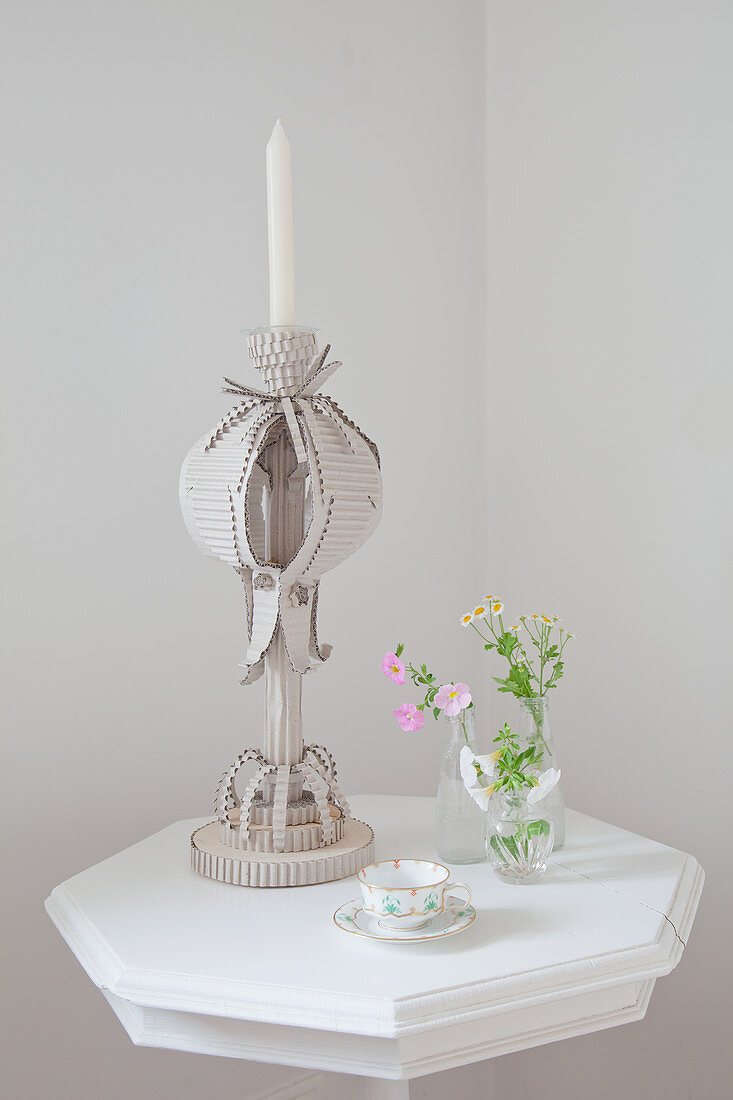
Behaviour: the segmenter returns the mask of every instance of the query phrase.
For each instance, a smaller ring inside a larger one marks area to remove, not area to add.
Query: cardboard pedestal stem
[[[191,838],[191,865],[198,873],[221,882],[245,886],[274,887],[311,885],[351,876],[374,860],[374,835],[371,827],[356,819],[350,818],[345,821],[343,838],[328,847],[295,853],[269,853],[235,849],[221,843],[218,835],[219,823],[214,821],[194,832]]]

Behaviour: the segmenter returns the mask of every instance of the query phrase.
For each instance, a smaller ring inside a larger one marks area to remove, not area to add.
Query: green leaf
[[[433,711],[433,715],[436,720],[440,716],[441,712],[440,708],[434,706]]]
[[[501,861],[505,864],[507,853],[515,860],[519,860],[520,857],[515,837],[502,837],[492,836],[490,842],[493,849]]]
[[[404,651],[404,645],[403,643],[399,643],[395,651],[395,654],[399,659]]]

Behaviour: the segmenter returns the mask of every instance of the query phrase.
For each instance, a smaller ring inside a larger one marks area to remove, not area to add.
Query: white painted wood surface
[[[487,864],[460,867],[460,877],[469,884],[479,917],[465,933],[440,943],[379,944],[342,934],[331,919],[335,908],[359,892],[355,878],[296,889],[250,890],[212,882],[189,869],[188,838],[200,820],[179,822],[56,887],[45,904],[52,920],[136,1043],[391,1079],[410,1078],[643,1017],[656,979],[677,966],[689,934],[703,883],[703,872],[693,857],[569,810],[567,846],[555,853],[544,883],[521,888],[500,882]],[[353,799],[355,813],[375,824],[377,858],[408,857],[434,858],[433,799],[364,796]]]

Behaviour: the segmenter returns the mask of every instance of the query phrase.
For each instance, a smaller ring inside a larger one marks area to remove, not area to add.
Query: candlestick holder
[[[355,552],[375,529],[382,511],[382,483],[377,446],[319,389],[341,364],[326,362],[329,346],[318,356],[315,331],[298,325],[252,329],[248,336],[249,354],[266,381],[266,392],[227,379],[224,391],[239,398],[235,407],[191,449],[182,466],[180,492],[183,515],[191,537],[205,553],[234,567],[244,588],[248,640],[242,683],[248,685],[265,676],[265,718],[263,735],[241,753],[221,778],[215,797],[215,821],[197,830],[191,838],[191,865],[204,876],[241,885],[285,886],[327,881],[353,874],[374,859],[371,827],[354,819],[338,786],[334,759],[326,747],[303,742],[302,678],[325,663],[332,649],[318,640],[317,609],[321,576]]]

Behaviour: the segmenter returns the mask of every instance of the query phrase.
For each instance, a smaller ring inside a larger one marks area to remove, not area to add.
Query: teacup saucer
[[[412,929],[387,928],[382,925],[378,916],[364,910],[361,897],[342,905],[334,914],[333,919],[337,927],[348,933],[383,942],[418,942],[442,938],[462,931],[472,923],[476,916],[476,910],[470,905],[458,910],[444,910],[428,920],[425,925]]]

